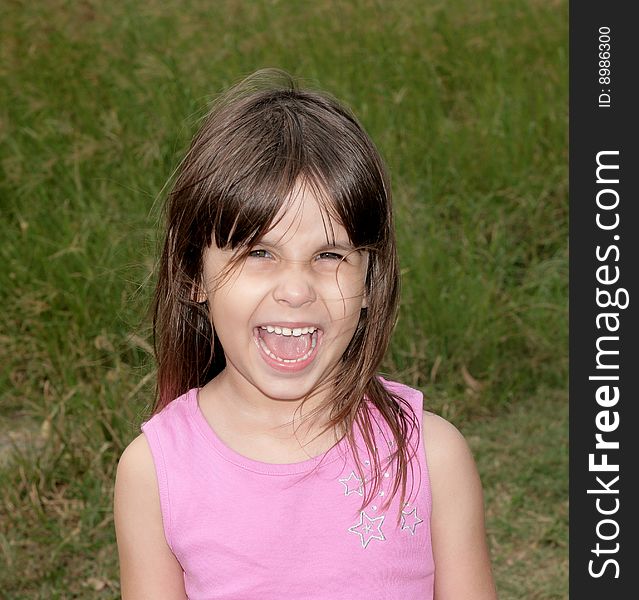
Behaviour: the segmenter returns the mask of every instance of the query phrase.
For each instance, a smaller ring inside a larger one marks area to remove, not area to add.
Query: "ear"
[[[368,308],[368,294],[366,290],[365,290],[362,297],[362,303],[361,308],[364,309]]]

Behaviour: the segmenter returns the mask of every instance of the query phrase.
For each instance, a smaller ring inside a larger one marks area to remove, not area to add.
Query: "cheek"
[[[217,331],[232,332],[244,331],[247,325],[253,321],[257,312],[264,305],[264,299],[268,297],[269,287],[269,282],[241,275],[239,276],[232,276],[230,280],[213,292],[212,299],[209,303],[209,314],[214,326]]]
[[[341,277],[336,281],[334,278],[329,291],[327,290],[323,297],[330,312],[334,319],[359,320],[360,310],[366,306],[365,284],[364,279],[359,277],[353,278],[347,278]]]
[[[344,297],[348,300],[357,303],[361,303],[366,294],[366,264],[353,268],[349,268],[342,273],[338,269],[337,277],[337,281]]]

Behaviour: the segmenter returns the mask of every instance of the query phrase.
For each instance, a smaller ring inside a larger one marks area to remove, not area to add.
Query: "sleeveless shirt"
[[[409,402],[419,426],[411,436],[406,497],[397,523],[401,491],[397,491],[389,508],[382,510],[386,494],[391,493],[395,466],[384,462],[395,444],[385,421],[370,402],[376,449],[383,469],[381,489],[369,505],[360,511],[374,461],[367,453],[359,427],[354,428],[357,451],[365,473],[359,472],[346,437],[320,456],[292,464],[270,464],[245,457],[224,444],[206,420],[198,405],[198,389],[193,389],[170,403],[141,426],[152,452],[157,478],[165,539],[183,569],[186,594],[192,600],[300,599],[337,600],[365,597],[378,599],[433,600],[434,569],[430,531],[431,494],[422,435],[422,393],[406,386],[381,379],[387,390]]]

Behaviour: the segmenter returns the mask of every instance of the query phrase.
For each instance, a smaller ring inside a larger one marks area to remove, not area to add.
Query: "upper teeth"
[[[315,327],[291,328],[274,326],[266,325],[268,326],[261,326],[261,329],[266,330],[270,333],[275,333],[279,335],[300,337],[303,334],[314,333],[317,328]]]

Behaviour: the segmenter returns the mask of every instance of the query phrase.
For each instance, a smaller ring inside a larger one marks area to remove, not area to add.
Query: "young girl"
[[[377,375],[397,314],[399,280],[388,177],[376,148],[351,113],[325,93],[299,89],[285,73],[258,73],[232,90],[216,104],[191,144],[167,203],[167,231],[155,298],[154,328],[158,368],[158,394],[152,417],[121,456],[115,484],[115,516],[123,599],[345,599],[362,598],[486,600],[496,598],[486,546],[481,487],[470,451],[458,431],[443,419],[423,411],[422,393]]]

